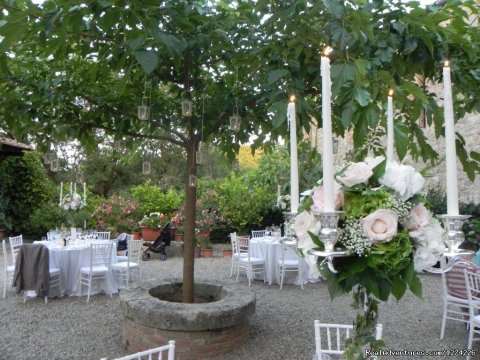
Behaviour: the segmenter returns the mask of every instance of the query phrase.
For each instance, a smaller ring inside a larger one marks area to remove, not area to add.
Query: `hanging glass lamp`
[[[150,119],[150,108],[146,103],[146,99],[144,96],[142,99],[142,105],[138,106],[137,116],[139,120],[145,121]]]
[[[51,162],[50,166],[50,170],[53,172],[58,172],[59,170],[59,160],[57,159],[53,159]]]
[[[185,117],[191,117],[193,112],[193,103],[190,99],[184,98],[181,102],[182,111],[182,115]]]
[[[151,174],[151,165],[150,161],[143,161],[142,167],[142,171],[144,175],[148,175]]]

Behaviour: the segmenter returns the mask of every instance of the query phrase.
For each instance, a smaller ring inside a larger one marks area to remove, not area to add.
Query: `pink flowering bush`
[[[100,204],[95,207],[92,216],[96,221],[96,226],[98,230],[110,231],[114,234],[118,234],[124,232],[131,232],[137,225],[138,220],[140,216],[138,211],[139,209],[139,205],[137,201],[113,194],[110,198],[106,199]]]

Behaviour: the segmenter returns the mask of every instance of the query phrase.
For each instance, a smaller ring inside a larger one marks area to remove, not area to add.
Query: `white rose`
[[[373,175],[373,171],[367,163],[363,162],[359,162],[357,163],[353,163],[349,165],[342,175],[337,177],[338,181],[345,186],[350,187],[359,184],[364,183],[366,184],[369,178]]]
[[[299,239],[306,237],[313,243],[310,238],[308,231],[315,233],[317,233],[320,225],[320,222],[316,220],[313,214],[308,211],[304,211],[295,217],[294,229],[295,233]],[[300,246],[300,241],[298,247],[312,249],[315,245],[311,247],[304,247]],[[306,241],[302,242],[306,245]]]
[[[422,203],[412,208],[410,215],[408,220],[404,226],[409,230],[411,231],[416,230],[422,227],[427,226],[431,218],[430,213],[425,207]]]
[[[431,217],[428,224],[414,231],[409,231],[409,236],[413,238],[415,245],[426,247],[435,247],[437,250],[446,248],[443,244],[443,238],[444,230],[440,224],[439,221]]]
[[[387,162],[385,174],[379,180],[380,184],[392,189],[398,193],[404,201],[409,199],[414,195],[420,192],[426,180],[412,167],[408,165],[402,165],[395,162]]]
[[[364,234],[372,243],[387,242],[391,241],[393,237],[397,234],[398,221],[398,217],[395,212],[391,210],[380,209],[359,220]]]

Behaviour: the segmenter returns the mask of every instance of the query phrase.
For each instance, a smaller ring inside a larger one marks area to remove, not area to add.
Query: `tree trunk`
[[[189,137],[189,141],[187,145],[186,193],[184,245],[183,279],[183,303],[194,303],[194,259],[195,237],[195,223],[196,197],[196,186],[191,186],[189,177],[192,175],[196,176],[196,170],[195,153],[197,145],[196,138],[192,130],[190,130]]]

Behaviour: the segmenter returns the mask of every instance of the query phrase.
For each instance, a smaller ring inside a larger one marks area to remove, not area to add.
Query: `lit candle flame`
[[[393,89],[390,89],[388,93],[388,96],[393,96],[394,92]]]
[[[296,100],[296,96],[294,95],[290,95],[289,100],[291,102],[295,102]]]
[[[447,59],[444,64],[445,67],[449,67],[449,62]]]
[[[323,56],[328,56],[333,52],[333,48],[332,48],[328,46],[324,49],[323,53],[325,55]]]

